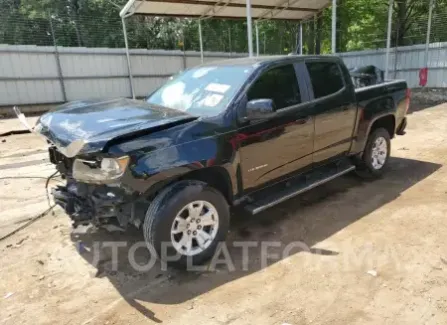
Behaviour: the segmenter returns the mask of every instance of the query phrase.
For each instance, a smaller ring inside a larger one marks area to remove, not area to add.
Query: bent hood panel
[[[38,120],[35,130],[46,137],[49,141],[55,144],[66,156],[71,157],[80,154],[101,151],[108,142],[119,137],[142,131],[149,131],[154,128],[184,121],[185,123],[194,119],[191,115],[182,112],[136,100],[121,99],[106,101],[84,101],[72,102],[61,106],[45,114]]]

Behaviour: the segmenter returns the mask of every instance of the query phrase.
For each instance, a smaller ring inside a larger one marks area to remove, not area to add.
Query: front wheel
[[[224,241],[228,232],[230,215],[228,205],[222,194],[218,191],[204,183],[196,181],[184,181],[171,186],[158,195],[147,211],[143,228],[145,240],[149,247],[153,247],[160,258],[176,266],[184,267],[188,265],[199,265],[212,257],[216,250],[219,242]]]
[[[383,128],[378,128],[371,133],[369,137],[364,151],[361,159],[358,165],[357,172],[360,176],[367,178],[377,178],[381,176],[386,169],[389,159],[391,148],[390,136],[387,130]]]

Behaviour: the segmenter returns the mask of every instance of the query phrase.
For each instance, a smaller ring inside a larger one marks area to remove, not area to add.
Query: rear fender
[[[370,132],[371,128],[376,121],[384,117],[388,116],[392,116],[395,118],[396,109],[395,104],[393,97],[389,96],[385,96],[371,101],[366,103],[359,102],[359,107],[357,135],[354,142],[352,147],[351,154],[357,154],[363,152]]]

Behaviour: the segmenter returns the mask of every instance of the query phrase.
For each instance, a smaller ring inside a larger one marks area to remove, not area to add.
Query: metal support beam
[[[434,0],[430,0],[429,8],[429,12],[428,23],[426,39],[425,52],[425,67],[428,68],[429,62],[429,49],[431,32],[432,22],[433,9],[434,5]]]
[[[272,9],[267,10],[259,16],[258,17],[259,21],[273,19],[280,14],[285,11],[293,10],[308,11],[303,8],[300,8],[292,7],[296,4],[302,0],[282,0],[281,2],[276,4],[276,6],[271,8]],[[318,12],[318,9],[311,9],[310,13],[311,12]]]
[[[212,1],[206,0],[145,0],[145,2],[158,2],[171,3],[178,4],[178,3],[190,5],[195,5],[208,6],[212,8],[207,9],[208,12],[215,11],[222,7],[237,8],[242,8],[246,6],[242,3],[237,3],[233,0],[216,0]],[[312,13],[313,12],[315,13],[319,11],[319,9],[310,8],[302,7],[292,7],[288,4],[292,1],[290,0],[285,0],[279,5],[253,4],[252,7],[253,9],[268,10],[270,11],[275,10],[280,10],[286,6],[288,11],[299,11]],[[295,0],[294,4],[298,2],[303,0]],[[204,17],[208,15],[208,13],[204,13]]]
[[[259,41],[260,43],[259,36],[259,28],[257,20],[255,23],[256,39],[256,51],[258,58],[260,54],[260,45]]]
[[[389,0],[388,20],[387,40],[386,56],[385,63],[385,80],[388,80],[389,72],[389,60],[391,48],[391,42],[392,22],[393,8],[394,0]]]
[[[124,38],[125,44],[127,61],[129,78],[130,87],[132,98],[134,99],[136,98],[134,90],[134,86],[132,72],[130,55],[129,46],[128,42],[127,31],[124,17],[122,17],[122,22]]]
[[[201,20],[199,20],[199,27],[198,25],[199,31],[199,35],[200,51],[201,62],[202,64],[204,63],[204,59],[203,42],[202,31]]]
[[[263,32],[263,54],[266,55],[266,34],[267,33]]]
[[[299,54],[302,55],[303,55],[303,26],[302,22],[300,22],[299,31]]]
[[[336,32],[337,20],[337,0],[332,0],[332,41],[332,53],[335,54],[336,52],[336,38],[337,30]]]
[[[231,57],[232,49],[232,44],[231,33],[231,29],[229,26],[228,30],[229,46],[229,51]]]
[[[120,12],[120,17],[123,18],[127,15],[132,14],[131,9],[134,4],[137,1],[135,0],[129,0]]]
[[[53,40],[53,43],[55,51],[55,56],[57,67],[58,74],[58,78],[60,83],[63,100],[65,102],[67,102],[67,97],[65,85],[60,58],[58,49],[57,44],[56,37],[53,24],[53,17],[49,13],[50,27]]]
[[[253,40],[252,21],[251,4],[251,0],[246,0],[246,6],[247,26],[248,45],[248,49],[249,57],[253,57]]]
[[[205,10],[201,15],[200,18],[203,19],[208,19],[213,17],[220,13],[221,11],[225,10],[226,7],[230,5],[231,0],[219,0],[218,2],[214,2],[208,3],[210,7]],[[198,1],[187,2],[182,0],[182,3],[191,4],[202,4],[203,6],[206,2],[199,1],[199,3],[196,2]],[[166,0],[163,2],[169,2],[178,3],[178,0]],[[240,5],[243,6],[243,4]]]

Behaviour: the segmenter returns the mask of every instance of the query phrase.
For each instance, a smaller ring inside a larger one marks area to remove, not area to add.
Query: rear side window
[[[309,72],[314,94],[315,99],[323,97],[336,93],[344,87],[343,79],[340,68],[337,63],[329,62],[306,62],[306,65]]]
[[[257,81],[253,85],[248,92],[247,96],[249,101],[256,99],[273,99],[277,109],[280,109],[301,103],[301,96],[295,71],[293,65],[284,65],[286,66],[277,67],[263,73]]]

